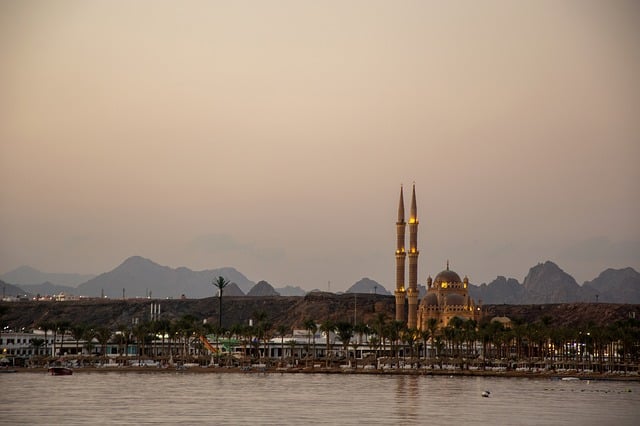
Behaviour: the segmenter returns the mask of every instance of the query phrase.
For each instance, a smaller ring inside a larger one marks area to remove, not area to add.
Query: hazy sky
[[[443,269],[448,258],[452,268],[478,285],[504,275],[522,280],[532,265],[551,259],[582,283],[608,267],[640,266],[640,3],[632,1],[149,1],[1,1],[0,8],[0,273],[26,264],[48,272],[102,273],[135,254],[169,266],[200,270],[232,265],[252,280],[311,288],[342,290],[366,276],[392,290],[395,284],[395,225],[400,184],[408,202],[413,181],[418,195],[420,284]]]

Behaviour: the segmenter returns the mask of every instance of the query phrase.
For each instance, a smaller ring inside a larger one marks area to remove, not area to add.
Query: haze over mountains
[[[232,282],[224,291],[223,296],[300,296],[306,293],[302,288],[290,286],[275,288],[264,280],[256,284],[232,267],[219,268],[201,271],[193,271],[185,267],[173,268],[157,264],[140,256],[134,256],[127,259],[113,270],[96,276],[91,276],[77,286],[72,285],[82,276],[75,274],[48,274],[29,267],[22,267],[0,276],[5,296],[28,293],[34,295],[56,294],[61,292],[78,296],[119,298],[126,297],[178,298],[183,295],[188,298],[202,298],[215,296],[218,290],[210,283],[216,276],[222,276]],[[547,261],[531,268],[521,285],[516,279],[499,276],[489,284],[469,285],[470,296],[484,304],[531,304],[589,302],[640,303],[640,273],[631,268],[605,270],[597,278],[580,285],[568,274],[551,261]],[[362,278],[345,292],[391,295],[385,286],[368,278]],[[44,280],[41,284],[33,283],[34,279]]]
[[[28,266],[21,266],[0,276],[1,280],[20,286],[39,285],[48,282],[54,285],[63,286],[75,287],[95,277],[95,275],[78,274],[70,273],[45,273]]]

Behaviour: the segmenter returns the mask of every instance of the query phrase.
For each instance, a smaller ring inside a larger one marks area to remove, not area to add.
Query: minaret
[[[395,254],[396,260],[396,287],[395,291],[396,307],[396,311],[395,320],[405,322],[406,320],[404,309],[405,303],[405,285],[404,281],[405,277],[405,260],[406,256],[405,247],[405,232],[406,224],[404,220],[404,210],[403,189],[401,185],[397,223],[396,224],[397,240],[397,245]]]
[[[408,319],[407,324],[408,328],[417,328],[418,291],[417,286],[418,259],[419,253],[417,246],[418,223],[415,190],[415,184],[413,184],[411,207],[409,222],[409,272],[407,296],[408,300]]]

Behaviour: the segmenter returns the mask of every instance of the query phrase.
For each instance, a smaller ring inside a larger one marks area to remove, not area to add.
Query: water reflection
[[[608,423],[619,425],[635,425],[640,412],[640,382],[601,382],[462,377],[434,376],[263,374],[185,374],[81,373],[65,377],[54,377],[43,374],[20,373],[0,376],[2,424],[84,424],[343,424],[441,424],[480,423],[497,425],[579,424],[586,425]],[[481,393],[486,389],[491,390],[491,398],[482,398]]]
[[[396,376],[392,376],[395,383],[395,412],[396,418],[408,421],[415,422],[419,421],[419,404],[427,402],[427,398],[420,398],[419,382],[421,378],[418,376],[413,376],[400,375]]]

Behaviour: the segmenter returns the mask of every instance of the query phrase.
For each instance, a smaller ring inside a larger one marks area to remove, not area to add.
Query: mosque
[[[449,269],[449,262],[447,261],[446,269],[436,275],[435,279],[427,278],[427,294],[419,301],[419,291],[417,285],[419,251],[417,245],[418,223],[415,189],[415,183],[412,189],[411,205],[408,225],[409,235],[409,248],[405,247],[405,234],[406,228],[403,190],[401,186],[398,213],[398,218],[396,224],[397,244],[395,256],[396,260],[395,319],[404,323],[410,328],[421,330],[428,329],[429,320],[435,318],[438,328],[446,327],[453,317],[458,317],[464,320],[480,320],[482,310],[468,294],[469,279],[465,277],[462,281],[457,273]],[[408,256],[408,281],[405,287],[405,262]]]

